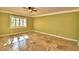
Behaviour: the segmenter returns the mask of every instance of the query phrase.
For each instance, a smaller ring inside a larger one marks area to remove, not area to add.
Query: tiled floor
[[[24,34],[20,34],[22,35],[17,35],[4,37],[0,37],[0,42],[1,42],[0,46],[0,50],[5,51],[17,51],[22,50],[20,49],[26,47],[26,46],[28,42],[27,43],[28,37],[28,35]]]
[[[79,51],[79,47],[78,47],[76,42],[62,39],[55,37],[50,36],[41,34],[39,33],[31,32],[33,33],[22,34],[11,36],[4,37],[0,37],[0,50],[3,51]]]
[[[37,33],[32,33],[30,37],[30,39],[28,45],[27,50],[38,51],[79,51],[79,47],[78,47],[76,42],[62,39],[55,37],[50,36]]]

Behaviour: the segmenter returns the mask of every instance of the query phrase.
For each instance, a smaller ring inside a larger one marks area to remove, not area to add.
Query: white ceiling
[[[29,13],[28,10],[29,9],[25,9],[22,7],[0,7],[0,10],[7,11],[7,13],[18,14],[18,15],[29,16],[36,16],[46,14],[58,12],[63,11],[70,10],[79,9],[79,7],[36,7],[38,11],[36,12]]]

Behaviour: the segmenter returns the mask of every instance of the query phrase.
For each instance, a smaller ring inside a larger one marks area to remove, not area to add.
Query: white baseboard
[[[56,35],[43,32],[34,30],[31,30],[27,31],[21,32],[9,34],[0,35],[0,37],[12,35],[23,33],[28,32],[32,32],[32,31],[43,34],[52,36],[64,39],[74,41],[78,42],[76,41],[78,40],[73,39],[60,36]]]
[[[60,36],[56,35],[43,32],[34,30],[34,32],[40,33],[43,34],[52,36],[60,38],[67,40],[69,40],[77,42],[77,40],[73,39]]]
[[[0,35],[0,37],[8,36],[11,35],[15,35],[27,32],[28,32],[32,31],[31,30],[27,31],[15,33],[4,34]]]

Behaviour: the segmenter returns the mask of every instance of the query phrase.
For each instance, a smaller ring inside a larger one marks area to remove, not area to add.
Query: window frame
[[[19,28],[23,28],[27,27],[27,19],[25,17],[15,16],[11,15],[10,18],[10,28],[12,29]],[[12,20],[12,16],[14,19],[15,20]],[[18,17],[19,20],[17,20]],[[18,26],[17,24],[18,22]],[[25,25],[24,26],[24,24],[25,24]]]

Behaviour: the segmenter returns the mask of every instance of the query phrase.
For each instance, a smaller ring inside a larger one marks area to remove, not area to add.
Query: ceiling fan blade
[[[26,10],[27,10],[32,13],[33,11],[36,12],[37,12],[37,9],[33,7],[22,7]]]

